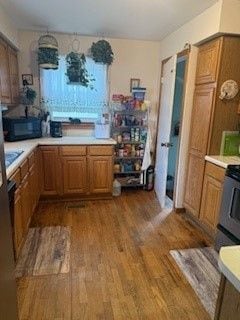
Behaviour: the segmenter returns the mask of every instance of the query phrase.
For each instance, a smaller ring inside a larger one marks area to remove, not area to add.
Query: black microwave
[[[4,117],[3,120],[3,129],[6,142],[7,141],[16,141],[29,139],[38,138],[42,136],[41,125],[41,119],[34,117],[27,117],[29,118],[22,117],[14,118]]]

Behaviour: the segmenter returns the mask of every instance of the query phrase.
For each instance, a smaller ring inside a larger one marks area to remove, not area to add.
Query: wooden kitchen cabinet
[[[60,174],[59,167],[59,163],[60,159],[59,156],[58,147],[57,146],[49,147],[42,146],[41,148],[40,146],[41,154],[41,171],[42,187],[41,194],[44,196],[54,196],[59,195],[60,192],[59,187],[59,179],[61,179]]]
[[[215,82],[217,79],[218,67],[220,58],[219,53],[223,38],[218,38],[216,39],[203,45],[199,47],[198,62],[196,76],[196,84],[201,84]]]
[[[39,181],[39,163],[38,150],[34,150],[22,163],[18,169],[17,169],[9,179],[16,182],[16,187],[14,205],[14,226],[13,224],[14,241],[15,257],[17,258],[22,245],[27,233],[30,224],[31,218],[37,205],[40,196]]]
[[[207,151],[209,133],[212,109],[214,104],[214,94],[215,88],[211,83],[207,85],[197,86],[195,90],[194,97],[192,116],[191,129],[190,144],[189,149],[190,147],[190,152],[194,152],[201,156],[205,156]]]
[[[240,308],[240,293],[233,285],[229,280],[224,277],[224,275],[221,275],[221,280],[218,295],[217,303],[214,320],[239,320],[240,318],[239,312]]]
[[[112,192],[113,170],[113,161],[112,156],[91,156],[88,158],[89,168],[90,194],[105,193],[110,193]]]
[[[21,194],[22,204],[22,222],[23,232],[24,236],[26,236],[28,229],[28,228],[32,214],[31,210],[32,208],[31,204],[30,189],[30,177],[29,173],[28,173],[22,182],[22,186],[21,190],[22,190]]]
[[[8,47],[9,68],[10,76],[10,80],[11,98],[11,103],[13,104],[17,104],[19,101],[19,80],[18,61],[17,52],[13,49],[10,47]]]
[[[23,207],[22,201],[21,190],[21,186],[16,190],[15,194],[14,207],[14,242],[15,252],[15,256],[18,257],[20,248],[23,241],[24,234],[23,229],[23,214],[22,205]]]
[[[35,163],[34,163],[29,170],[29,174],[30,192],[31,210],[32,214],[33,213],[37,205],[39,199],[39,195],[38,178],[37,167]]]
[[[218,187],[216,182],[214,185],[212,180],[208,178],[208,184],[204,178],[204,164],[206,155],[215,155],[220,154],[221,140],[223,131],[233,131],[238,130],[238,119],[237,115],[238,105],[238,99],[226,100],[219,99],[219,93],[223,82],[229,79],[233,79],[237,82],[240,82],[240,66],[239,62],[240,42],[240,37],[223,36],[210,41],[200,46],[198,57],[193,104],[189,142],[188,159],[188,164],[185,188],[184,206],[193,218],[199,219],[203,186],[203,181],[212,193],[213,196],[216,197]],[[214,226],[213,216],[209,225]]]
[[[200,208],[201,199],[202,187],[204,171],[205,162],[203,158],[198,155],[190,153],[189,155],[188,164],[188,172],[191,172],[191,174],[188,174],[186,182],[185,196],[184,203],[185,207],[196,217],[198,217]]]
[[[199,213],[201,198],[203,178],[204,172],[205,162],[204,158],[207,152],[208,140],[209,132],[210,128],[211,114],[214,98],[214,88],[212,84],[206,85],[198,86],[195,91],[194,98],[194,102],[192,114],[191,133],[189,148],[188,163],[188,172],[186,182],[184,204],[187,209],[196,217],[198,217]]]
[[[7,104],[11,104],[11,86],[10,75],[9,64],[8,47],[7,43],[1,39],[0,40],[0,99],[2,103]]]
[[[219,216],[223,186],[223,183],[225,175],[225,169],[224,169],[213,164],[207,162],[204,177],[202,197],[200,213],[200,221],[208,228],[211,233],[215,234],[217,225],[219,220]]]
[[[87,193],[87,164],[86,157],[82,156],[66,156],[62,158],[63,180],[63,191],[64,195],[71,194],[83,194]]]

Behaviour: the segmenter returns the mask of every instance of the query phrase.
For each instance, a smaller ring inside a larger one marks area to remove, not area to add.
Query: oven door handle
[[[230,201],[229,206],[228,212],[229,218],[232,218],[231,215],[233,203],[233,199],[235,194],[235,190],[239,188],[233,187],[232,189]]]

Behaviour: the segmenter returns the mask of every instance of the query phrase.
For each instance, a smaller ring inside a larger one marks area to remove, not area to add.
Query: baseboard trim
[[[174,208],[174,212],[178,214],[185,213],[186,211],[186,209],[184,208]]]

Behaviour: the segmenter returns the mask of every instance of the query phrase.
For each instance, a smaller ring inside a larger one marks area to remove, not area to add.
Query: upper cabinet
[[[11,93],[11,101],[13,104],[17,104],[19,101],[19,77],[18,72],[19,74],[18,67],[18,61],[17,52],[13,49],[10,47],[8,48],[9,60],[10,79]]]
[[[209,127],[214,101],[214,95],[215,89],[212,84],[197,86],[195,90],[194,97],[191,126],[192,126],[190,141],[190,147],[191,151],[199,155],[204,157],[207,151],[207,147],[209,134],[210,126]]]
[[[8,46],[4,41],[0,39],[0,97],[1,103],[10,104],[11,104],[11,91],[10,78],[9,61],[8,50]]]
[[[222,38],[219,38],[215,40],[207,43],[201,46],[199,49],[198,61],[196,77],[196,84],[202,84],[214,82],[217,80],[218,68],[220,58],[219,53],[222,42]]]
[[[17,52],[7,44],[4,40],[0,39],[0,102],[9,105],[18,103],[19,93],[19,86],[18,67]]]

